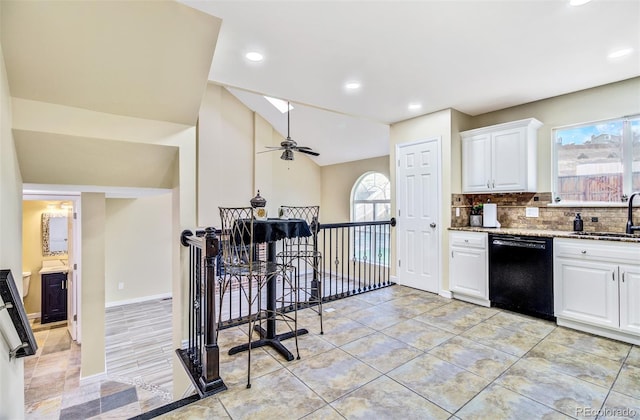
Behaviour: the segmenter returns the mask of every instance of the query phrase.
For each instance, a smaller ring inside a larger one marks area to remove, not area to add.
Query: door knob
[[[436,223],[433,223],[433,221],[430,225],[431,228],[435,228],[436,227]]]

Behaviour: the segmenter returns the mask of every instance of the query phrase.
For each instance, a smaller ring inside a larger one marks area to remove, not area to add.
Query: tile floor
[[[252,353],[252,388],[246,389],[246,353],[228,356],[225,350],[246,340],[246,328],[240,327],[220,332],[221,360],[220,372],[229,390],[163,415],[167,419],[200,418],[265,419],[380,419],[395,418],[418,419],[481,419],[640,418],[640,348],[559,327],[552,323],[492,308],[486,308],[399,286],[393,287],[325,304],[325,335],[319,335],[318,316],[308,310],[299,312],[300,321],[311,333],[298,338],[302,360],[287,362],[269,349],[255,349]],[[291,350],[294,341],[285,342]]]
[[[172,401],[172,375],[171,300],[156,300],[147,302],[110,308],[106,312],[106,355],[107,373],[106,378],[80,381],[80,346],[71,340],[66,327],[66,322],[46,324],[31,323],[39,347],[36,355],[25,359],[25,418],[30,419],[71,419],[104,418],[120,419],[127,418],[146,412]]]
[[[246,389],[247,353],[228,356],[226,350],[247,340],[246,326],[220,331],[222,377],[229,390],[166,414],[164,418],[300,419],[404,418],[467,419],[606,418],[640,418],[640,348],[559,327],[552,323],[492,308],[486,308],[399,286],[392,287],[325,304],[325,334],[320,336],[318,315],[310,310],[299,311],[300,323],[311,332],[299,338],[301,360],[287,362],[270,349],[255,349],[252,353],[252,389]],[[65,337],[66,328],[36,332],[40,348],[38,357],[25,360],[25,392],[29,403],[26,409],[26,418],[128,418],[150,410],[164,403],[162,395],[129,383],[111,380],[78,385],[79,348]],[[111,355],[121,356],[140,347],[121,336],[112,342]],[[129,368],[124,363],[113,368],[122,378]],[[157,374],[166,379],[170,367],[156,368]],[[119,313],[107,315],[110,321],[123,324]],[[167,390],[165,381],[156,391]],[[147,347],[157,349],[151,341],[146,342]],[[285,344],[292,350],[293,340]],[[159,323],[156,331],[165,330]]]

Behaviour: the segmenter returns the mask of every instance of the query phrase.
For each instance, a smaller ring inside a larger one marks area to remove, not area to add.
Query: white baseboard
[[[451,299],[453,298],[452,292],[448,290],[441,290],[439,293],[439,295],[446,298]]]
[[[125,300],[109,302],[105,303],[105,308],[109,308],[136,303],[146,302],[146,301],[162,299],[172,298],[172,293],[164,293],[166,294],[161,294],[141,297]]]
[[[27,318],[31,320],[32,319],[42,318],[41,317],[41,312],[36,312],[38,313],[32,313],[27,315]]]
[[[99,381],[106,380],[107,376],[106,372],[103,372],[98,374],[92,375],[85,377],[81,377],[79,381],[81,386]]]
[[[395,276],[391,275],[390,278],[390,282],[394,282],[393,283],[399,284],[398,281],[398,276]]]

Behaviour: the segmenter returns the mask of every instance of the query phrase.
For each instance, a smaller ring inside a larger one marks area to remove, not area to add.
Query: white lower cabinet
[[[490,306],[488,295],[488,271],[487,248],[487,234],[480,232],[451,231],[449,237],[450,250],[449,261],[449,288],[454,298],[485,306]]]
[[[620,293],[620,327],[623,331],[639,335],[640,337],[640,265],[620,265],[621,274]]]
[[[640,344],[640,244],[634,243],[611,242],[581,239],[562,239],[556,238],[554,244],[554,310],[558,325],[574,328],[628,342]]]

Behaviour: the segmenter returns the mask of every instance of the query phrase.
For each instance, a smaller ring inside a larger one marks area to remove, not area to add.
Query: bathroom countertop
[[[68,273],[69,267],[65,260],[44,260],[42,263],[42,267],[38,274],[44,274],[57,273],[61,272],[64,273]]]
[[[621,236],[604,236],[590,235],[589,232],[582,232],[578,234],[572,231],[535,229],[525,228],[495,228],[475,227],[466,226],[462,227],[448,227],[449,230],[459,231],[482,232],[505,235],[544,237],[548,237],[555,238],[555,237],[576,239],[593,240],[600,240],[635,243],[640,244],[640,235],[628,236],[624,233],[617,232],[612,234],[618,234]]]

